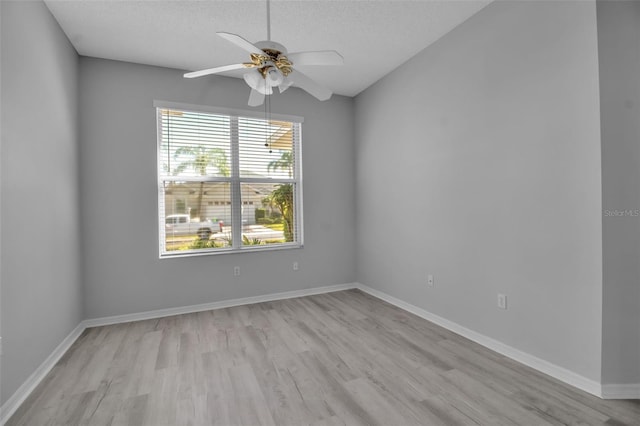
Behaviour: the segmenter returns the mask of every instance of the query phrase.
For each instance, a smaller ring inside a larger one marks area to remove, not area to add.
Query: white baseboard
[[[46,359],[27,379],[5,403],[0,408],[0,425],[4,425],[6,421],[10,418],[61,358],[82,333],[85,328],[82,322],[71,331],[71,332],[53,351]]]
[[[362,291],[443,327],[492,350],[568,384],[603,399],[603,390],[600,383],[584,377],[576,373],[519,350],[439,316],[363,284],[359,283],[355,286]]]
[[[640,382],[635,384],[610,384],[602,385],[602,399],[640,399]]]
[[[192,313],[258,303],[306,296],[333,292],[356,288],[356,284],[352,283],[350,284],[344,284],[320,287],[269,294],[257,296],[227,300],[216,302],[194,305],[172,308],[162,309],[137,313],[91,319],[83,321],[85,328],[152,319],[176,315]]]

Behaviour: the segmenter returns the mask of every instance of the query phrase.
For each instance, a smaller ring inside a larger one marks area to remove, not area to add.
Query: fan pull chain
[[[271,96],[268,96],[266,100],[266,102],[268,105],[267,125],[270,129],[271,113],[270,115],[271,109]],[[272,143],[271,134],[269,137],[269,153],[272,153]]]
[[[265,109],[265,139],[266,141],[264,145],[268,148],[270,155],[272,152],[272,144],[271,137],[269,134],[270,122],[271,118],[270,113],[270,95],[266,95],[264,103]]]

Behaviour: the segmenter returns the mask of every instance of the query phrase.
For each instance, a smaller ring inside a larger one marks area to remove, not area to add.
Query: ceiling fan
[[[312,51],[288,53],[285,47],[281,44],[271,41],[270,20],[270,0],[267,0],[267,40],[254,43],[250,42],[238,35],[226,32],[216,32],[219,36],[250,53],[250,62],[223,66],[183,74],[185,78],[194,78],[239,69],[245,69],[249,70],[243,76],[245,81],[251,88],[248,104],[253,107],[263,104],[266,95],[272,95],[276,86],[281,94],[292,85],[296,85],[321,101],[329,99],[332,94],[331,90],[324,88],[300,71],[297,67],[311,65],[342,65],[344,61],[342,56],[334,50],[322,51]]]

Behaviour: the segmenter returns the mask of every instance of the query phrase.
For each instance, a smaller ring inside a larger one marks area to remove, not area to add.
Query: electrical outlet
[[[234,269],[234,276],[240,276],[240,268],[239,266],[235,266]]]
[[[434,279],[433,275],[428,275],[427,283],[429,287],[433,287],[434,285]]]
[[[504,294],[498,294],[497,297],[497,302],[498,308],[507,310],[507,296]]]
[[[298,262],[293,262],[293,269],[294,271],[298,271],[299,270],[299,266]]]

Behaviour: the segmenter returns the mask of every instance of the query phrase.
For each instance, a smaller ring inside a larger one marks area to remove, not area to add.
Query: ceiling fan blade
[[[222,72],[239,69],[246,68],[244,64],[234,64],[230,65],[212,68],[193,72],[183,74],[185,78],[193,78]]]
[[[318,99],[322,101],[327,100],[331,97],[332,91],[328,89],[321,86],[307,76],[298,70],[294,70],[288,77],[293,83],[302,89],[306,91]]]
[[[335,66],[344,64],[344,59],[338,52],[331,50],[327,51],[319,51],[297,52],[287,54],[287,58],[296,66],[313,65],[328,65]]]
[[[278,87],[280,93],[282,93],[288,89],[293,83],[288,77],[285,77],[283,81]]]
[[[217,32],[216,34],[228,41],[249,52],[249,53],[253,53],[262,55],[265,53],[261,49],[255,46],[251,43],[245,39],[238,35],[231,33],[221,32]]]
[[[263,104],[265,97],[265,95],[254,89],[251,89],[250,96],[249,95],[248,105],[251,106],[259,106]]]

